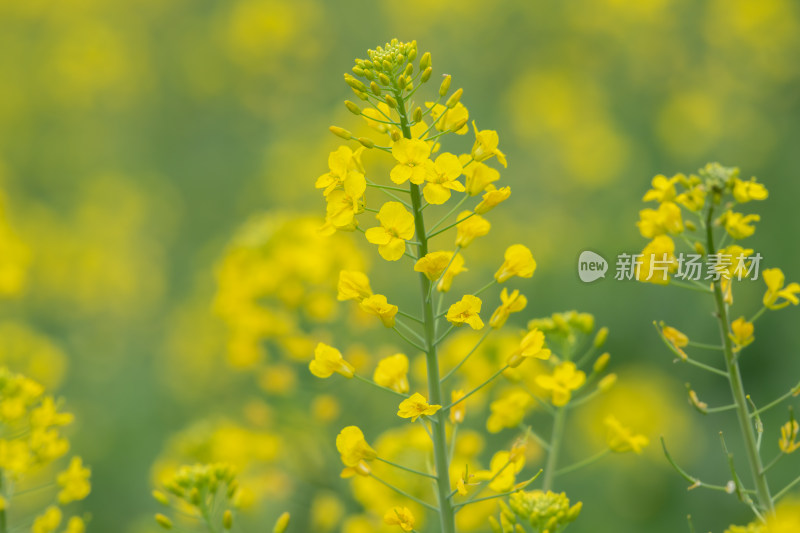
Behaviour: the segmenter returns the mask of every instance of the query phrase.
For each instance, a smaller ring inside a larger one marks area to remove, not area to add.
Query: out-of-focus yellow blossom
[[[678,353],[683,360],[687,359],[688,357],[683,348],[687,346],[689,342],[689,338],[685,334],[673,327],[669,326],[665,326],[660,330],[663,336],[672,346]]]
[[[345,510],[342,500],[335,494],[327,491],[318,494],[313,498],[310,508],[311,527],[314,532],[324,533],[333,531],[339,523],[345,514]]]
[[[165,529],[173,529],[173,523],[171,519],[165,515],[161,513],[157,513],[154,517],[155,520],[158,525]]]
[[[735,342],[737,350],[741,349],[754,341],[754,325],[743,317],[739,317],[731,323],[731,339]]]
[[[71,517],[68,522],[67,527],[64,533],[85,533],[85,523],[83,519],[79,517]]]
[[[49,390],[61,384],[67,364],[67,356],[58,345],[41,333],[32,329],[28,325],[14,321],[5,321],[0,324],[0,364],[13,369],[37,381]]]
[[[340,374],[345,377],[352,378],[354,371],[354,367],[349,363],[343,359],[341,352],[337,349],[321,342],[315,347],[314,358],[308,366],[312,374],[320,378],[328,378],[335,372]]]
[[[362,110],[362,114],[368,126],[382,133],[388,133],[397,128],[390,124],[386,124],[386,121],[393,117],[393,112],[389,106],[383,102],[377,103],[377,109],[370,107],[368,107]]]
[[[417,392],[410,397],[402,401],[399,406],[397,414],[402,418],[410,418],[413,423],[421,416],[429,416],[435,414],[441,407],[441,405],[430,405],[427,401],[427,399]]]
[[[491,413],[486,424],[487,430],[491,433],[497,433],[506,428],[516,428],[524,418],[533,404],[534,400],[528,392],[520,390],[513,390],[490,404],[490,409]]]
[[[551,491],[534,490],[529,492],[521,491],[516,492],[509,497],[509,506],[518,517],[533,525],[537,531],[546,532],[562,531],[568,524],[577,518],[582,508],[582,501],[570,506],[570,501],[563,492],[558,494]]]
[[[551,351],[545,347],[545,336],[543,332],[534,327],[523,338],[520,343],[518,348],[507,358],[507,363],[510,367],[515,368],[527,358],[532,358],[542,360],[548,360],[551,355]]]
[[[672,233],[674,234],[682,232],[684,228],[680,207],[671,201],[665,201],[656,209],[647,208],[639,211],[640,221],[636,222],[643,237],[651,239],[657,236],[667,233]]]
[[[6,220],[5,196],[0,192],[0,297],[15,297],[21,295],[26,288],[31,258],[31,252],[29,248],[16,234]]]
[[[45,512],[34,520],[31,530],[31,533],[53,533],[60,526],[62,519],[62,512],[58,507],[52,506],[47,508]]]
[[[515,244],[507,248],[504,255],[504,262],[494,276],[498,283],[502,283],[514,276],[518,276],[522,278],[529,278],[533,276],[537,265],[530,250],[525,246],[521,244]]]
[[[459,157],[459,161],[464,165],[463,170],[465,177],[465,183],[466,193],[470,196],[476,196],[485,192],[489,186],[500,178],[499,171],[482,163],[476,162],[470,162],[471,158],[469,154],[463,154]]]
[[[479,131],[474,120],[472,123],[475,133],[476,139],[471,151],[471,155],[476,162],[482,162],[496,155],[499,162],[505,167],[507,167],[507,162],[504,154],[498,149],[499,141],[499,137],[496,131],[492,130],[483,130]]]
[[[669,236],[661,234],[655,237],[646,245],[642,252],[641,262],[635,271],[636,279],[639,281],[663,285],[669,283],[669,274],[677,271],[678,263],[677,259],[674,254],[675,246],[674,241]]]
[[[258,379],[258,383],[262,390],[270,394],[281,395],[287,395],[294,391],[297,384],[297,377],[294,366],[287,364],[273,364],[266,367],[261,371]]]
[[[761,183],[757,183],[755,178],[751,178],[749,181],[745,181],[738,178],[734,178],[733,195],[736,201],[740,203],[745,203],[754,200],[765,200],[768,196],[768,192],[765,186]]]
[[[459,101],[452,109],[442,104],[435,104],[431,102],[426,102],[426,107],[432,108],[430,112],[432,118],[435,122],[436,129],[441,132],[451,130],[460,123],[464,123],[462,127],[455,131],[456,134],[463,135],[470,131],[467,123],[469,115],[468,109]]]
[[[409,384],[407,375],[409,366],[408,358],[403,354],[399,353],[394,355],[383,358],[378,364],[374,372],[373,379],[377,384],[403,394],[408,392],[409,388]]]
[[[732,525],[723,533],[794,533],[800,530],[800,503],[794,496],[786,499],[782,499],[776,507],[775,512],[768,515],[765,522],[761,520],[756,520],[747,525],[743,526]]]
[[[329,167],[329,172],[319,177],[315,185],[316,188],[324,189],[323,193],[326,197],[335,189],[344,185],[346,178],[352,173],[360,174],[363,179],[364,169],[361,159],[361,155],[365,148],[361,146],[354,151],[347,146],[340,146],[338,149],[330,153],[328,161]]]
[[[510,491],[514,486],[516,478],[516,474],[520,472],[525,464],[525,458],[524,453],[512,453],[508,451],[502,450],[495,453],[490,462],[489,470],[482,470],[475,473],[474,480],[479,481],[488,480],[492,479],[489,488],[498,493]]]
[[[466,401],[458,402],[458,400],[464,397],[465,393],[463,389],[458,389],[451,391],[451,404],[452,406],[450,410],[449,417],[452,424],[459,424],[463,422],[466,414]]]
[[[366,274],[358,271],[354,271],[342,270],[339,275],[337,300],[341,301],[352,300],[360,301],[372,295],[372,291],[369,280]]]
[[[329,225],[336,229],[349,229],[353,227],[356,215],[363,212],[363,199],[366,188],[366,181],[362,174],[358,173],[350,173],[343,181],[342,188],[336,189],[330,192],[326,197],[327,202],[326,211],[326,225]],[[331,233],[323,227],[322,231],[325,233]]]
[[[400,202],[391,201],[384,204],[376,216],[382,226],[368,229],[365,233],[367,240],[373,244],[377,244],[380,255],[387,261],[397,261],[405,254],[405,241],[412,238],[415,232],[414,217]]]
[[[420,185],[433,176],[433,172],[432,163],[429,158],[431,151],[429,144],[422,140],[401,138],[392,145],[392,154],[397,163],[390,172],[390,179],[395,183],[399,185],[409,181],[414,184]]]
[[[463,169],[458,157],[450,153],[443,153],[438,156],[431,167],[432,171],[426,177],[427,183],[424,188],[423,193],[425,199],[429,204],[440,205],[445,203],[451,198],[451,191],[464,192],[465,188],[463,184],[457,180],[462,173]]]
[[[788,422],[781,427],[781,437],[779,441],[779,447],[783,452],[788,454],[800,449],[800,443],[796,442],[797,437],[800,432],[800,424],[795,420]]]
[[[768,309],[777,310],[785,307],[790,304],[797,305],[800,301],[797,294],[800,294],[800,284],[793,282],[785,287],[785,276],[781,269],[777,268],[765,269],[762,274],[764,281],[767,286],[767,290],[763,298],[763,303]]]
[[[676,196],[675,184],[685,177],[681,174],[668,178],[665,176],[659,174],[652,179],[652,188],[646,192],[642,199],[644,201],[652,201],[654,200],[660,203],[667,201],[673,201]]]
[[[376,294],[366,298],[360,302],[359,307],[363,310],[379,317],[385,327],[390,328],[394,327],[395,321],[395,317],[398,311],[398,307],[389,303],[384,295]]]
[[[63,505],[75,501],[83,500],[90,493],[91,487],[89,480],[91,473],[89,469],[83,466],[81,458],[76,456],[71,459],[68,469],[59,474],[57,478],[57,482],[62,489],[58,495],[59,502]]]
[[[338,399],[331,395],[323,394],[315,397],[311,405],[311,413],[314,419],[321,422],[329,422],[336,419],[339,416],[341,409]]]
[[[457,234],[455,244],[461,248],[465,248],[470,245],[475,238],[485,236],[490,231],[491,227],[490,222],[479,215],[475,214],[470,211],[463,211],[457,217]]]
[[[609,448],[613,451],[619,453],[632,451],[637,454],[641,454],[643,450],[649,443],[649,439],[644,435],[638,434],[634,434],[632,430],[622,425],[613,415],[609,415],[604,419],[604,423],[608,430],[607,441]]]
[[[507,288],[503,288],[501,295],[501,305],[495,310],[490,319],[490,327],[497,329],[501,328],[506,322],[509,317],[510,313],[522,311],[527,306],[527,298],[519,293],[519,290],[514,290],[509,296]]]
[[[698,183],[693,185],[688,189],[676,196],[675,202],[694,212],[698,212],[702,210],[705,204],[706,194],[705,188],[702,184]]]
[[[581,387],[585,382],[586,376],[583,371],[578,370],[574,362],[566,361],[558,365],[553,371],[551,375],[542,375],[536,376],[536,384],[543,389],[551,392],[551,400],[554,406],[563,406],[567,404],[571,398],[571,393]]]
[[[749,214],[747,215],[729,210],[717,219],[717,223],[723,225],[727,233],[732,237],[736,239],[743,239],[750,236],[755,232],[755,228],[752,224],[760,220],[760,215],[756,214]]]
[[[484,324],[479,315],[482,303],[480,299],[473,295],[464,295],[460,301],[451,305],[446,315],[446,319],[451,323],[457,326],[468,324],[472,329],[477,330],[482,329]]]
[[[489,184],[486,188],[486,192],[482,195],[482,201],[475,207],[474,211],[478,214],[485,214],[504,201],[508,199],[511,193],[510,187],[506,186],[498,189],[493,185]]]
[[[410,510],[406,507],[394,507],[385,514],[383,518],[385,525],[396,525],[406,532],[410,532],[414,529],[415,523],[414,517]]]

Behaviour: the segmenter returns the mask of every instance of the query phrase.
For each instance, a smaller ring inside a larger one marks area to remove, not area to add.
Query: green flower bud
[[[168,517],[160,513],[155,515],[155,522],[163,528],[168,530],[172,529],[173,525],[172,521]]]
[[[378,73],[378,78],[379,82],[385,86],[389,86],[391,85],[391,81],[388,76],[382,73]]]
[[[496,518],[490,515],[489,520],[490,526],[491,528],[493,533],[502,533],[502,530],[500,525]]]
[[[360,66],[356,66],[352,68],[352,72],[358,76],[362,76],[361,77],[365,76],[365,71]]]
[[[421,107],[417,106],[414,111],[412,117],[415,122],[419,122],[422,120],[423,112]]]
[[[378,85],[378,84],[373,81],[370,84],[370,88],[373,94],[377,95],[375,96],[380,96],[381,94],[381,89]]]
[[[385,101],[388,106],[393,109],[397,108],[398,104],[396,99],[391,95],[387,94],[384,98]]]
[[[463,93],[463,89],[460,88],[454,92],[448,99],[446,103],[446,106],[451,109],[454,108],[459,101]]]
[[[356,115],[360,115],[361,113],[361,109],[356,104],[351,101],[347,100],[345,100],[344,104],[350,112]]]
[[[602,327],[597,333],[594,339],[593,344],[594,347],[599,349],[605,344],[608,334],[608,327]]]
[[[384,72],[391,72],[392,70],[392,65],[388,60],[384,60],[382,63],[382,65]]]
[[[420,71],[421,70],[425,71],[424,70],[428,69],[431,65],[431,56],[429,52],[425,52],[421,58],[419,64]]]
[[[407,77],[411,77],[414,68],[412,63],[409,63],[406,67],[403,74]]]
[[[416,59],[417,53],[416,45],[417,44],[413,43],[413,48],[410,49],[408,53],[408,57],[409,61],[413,61]]]
[[[277,520],[273,529],[273,533],[285,533],[289,523],[290,519],[290,515],[288,512],[284,512]]]
[[[345,73],[344,76],[345,82],[352,88],[356,90],[362,91],[366,91],[366,86],[359,80],[349,74]]]
[[[333,134],[338,136],[346,140],[352,139],[352,133],[347,130],[343,128],[336,126],[330,126],[329,129]]]
[[[225,530],[229,530],[232,528],[233,524],[233,515],[231,511],[230,510],[226,510],[223,515],[223,527]]]
[[[451,83],[451,79],[452,79],[451,75],[446,75],[441,84],[439,90],[439,94],[442,98],[446,95],[449,90]]]
[[[432,72],[432,68],[428,66],[423,72],[420,79],[421,83],[425,83],[430,79]]]
[[[395,129],[391,129],[390,136],[393,141],[398,141],[402,136],[399,130]]]
[[[155,489],[152,493],[153,498],[157,501],[163,505],[168,506],[171,504],[167,495]]]
[[[599,373],[603,371],[607,366],[611,355],[607,352],[599,356],[595,362],[593,366],[593,370],[595,373]]]
[[[370,139],[365,137],[360,137],[356,140],[363,146],[369,149],[373,148],[375,146],[374,142]]]

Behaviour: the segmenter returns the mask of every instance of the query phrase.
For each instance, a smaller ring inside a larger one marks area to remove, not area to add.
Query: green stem
[[[714,283],[713,291],[720,334],[723,345],[725,360],[732,396],[737,407],[736,411],[744,443],[750,469],[756,488],[756,495],[761,508],[771,514],[775,511],[768,483],[759,453],[757,440],[753,426],[750,421],[750,414],[745,394],[740,370],[729,333],[729,322],[728,311],[721,288],[721,283]],[[713,213],[713,204],[708,209],[706,228],[707,253],[711,255],[715,253],[712,221]]]
[[[442,409],[432,416],[436,422],[431,426],[434,450],[434,460],[437,480],[436,487],[438,498],[441,533],[455,533],[455,514],[450,496],[450,485],[448,451],[446,432],[446,410]],[[443,397],[435,339],[436,318],[433,308],[433,302],[428,297],[431,283],[423,272],[419,274],[422,306],[428,385],[428,401],[432,404],[442,405]],[[411,184],[410,189],[417,241],[419,242],[417,256],[422,257],[428,253],[428,242],[422,210],[422,199],[419,185]],[[404,100],[397,89],[395,93],[398,104],[398,110],[403,136],[408,139],[412,138]]]
[[[599,460],[604,457],[611,452],[611,448],[605,448],[599,452],[583,460],[558,470],[556,473],[559,475],[573,471],[589,465]]]
[[[561,441],[563,436],[566,421],[567,409],[563,406],[557,408],[554,420],[546,465],[544,470],[543,491],[552,490],[557,467]]]

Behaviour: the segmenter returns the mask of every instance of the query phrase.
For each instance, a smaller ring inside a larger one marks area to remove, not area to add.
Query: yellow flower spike
[[[525,296],[520,294],[519,290],[514,290],[509,296],[507,288],[503,288],[501,295],[501,305],[495,310],[490,319],[489,326],[495,329],[501,328],[506,322],[509,317],[510,313],[522,311],[527,306],[527,300]]]
[[[474,162],[470,162],[472,157],[468,154],[463,154],[458,158],[464,167],[463,172],[466,177],[465,182],[466,193],[470,196],[476,196],[485,192],[489,186],[501,177],[498,171],[482,163]]]
[[[756,214],[750,214],[746,215],[728,210],[717,220],[717,223],[723,225],[728,234],[735,239],[742,239],[750,236],[755,232],[755,228],[752,224],[760,220],[760,215]]]
[[[578,370],[574,362],[567,361],[558,365],[553,371],[552,375],[540,375],[536,377],[536,384],[541,388],[551,393],[551,401],[553,405],[558,407],[566,405],[571,398],[571,393],[581,387],[585,382],[586,376],[583,371]]]
[[[366,312],[373,314],[379,317],[385,327],[390,328],[394,327],[395,323],[395,317],[398,311],[398,307],[389,303],[384,295],[376,294],[366,298],[360,302],[359,307]]]
[[[476,139],[471,151],[471,155],[476,162],[482,162],[496,155],[499,162],[505,167],[507,167],[507,162],[504,154],[498,149],[499,137],[496,131],[492,130],[485,130],[479,131],[475,121],[471,121],[475,132]]]
[[[737,351],[753,342],[754,338],[754,325],[743,317],[740,317],[731,323],[731,332],[730,337],[735,342]]]
[[[788,454],[792,453],[800,448],[800,443],[796,442],[797,437],[800,432],[800,425],[796,420],[792,420],[781,427],[781,437],[779,441],[779,447],[781,451]]]
[[[408,181],[418,185],[424,183],[433,172],[432,163],[429,158],[431,151],[431,146],[423,140],[401,138],[392,145],[392,154],[397,163],[390,172],[390,179],[396,184],[400,185]]]
[[[406,394],[409,389],[408,375],[409,362],[406,355],[399,353],[394,355],[383,358],[378,364],[374,372],[373,379],[378,385],[389,388],[399,393]]]
[[[172,529],[173,525],[172,521],[166,516],[160,513],[155,515],[155,520],[159,526],[165,529]]]
[[[534,328],[523,337],[517,350],[509,356],[506,362],[510,368],[517,368],[526,358],[533,358],[543,360],[548,360],[551,356],[551,351],[545,347],[545,337],[543,332],[534,327]]]
[[[748,181],[744,181],[738,178],[734,178],[733,195],[736,201],[740,203],[745,203],[754,200],[765,200],[768,196],[768,192],[766,188],[763,184],[757,183],[754,177]]]
[[[486,425],[487,431],[494,434],[499,432],[505,428],[514,428],[518,426],[532,406],[534,401],[530,394],[525,391],[515,390],[494,401],[490,405],[490,415],[487,420]]]
[[[51,506],[46,509],[44,513],[38,516],[34,521],[31,529],[31,533],[53,533],[61,523],[62,519],[62,512],[57,506]]]
[[[290,520],[290,512],[283,512],[277,520],[273,528],[273,533],[285,533],[288,527]]]
[[[637,223],[640,232],[643,237],[651,239],[657,236],[669,233],[675,234],[682,232],[684,228],[682,218],[680,207],[673,202],[665,201],[656,209],[647,208],[639,211],[640,219]]]
[[[415,232],[414,217],[401,203],[392,201],[384,204],[376,216],[381,224],[381,227],[374,227],[366,230],[365,235],[369,242],[378,245],[379,254],[387,261],[397,261],[405,254],[405,241],[412,238]]]
[[[443,153],[438,156],[431,167],[431,171],[426,178],[427,183],[424,188],[423,195],[427,202],[434,205],[440,205],[445,203],[451,198],[451,191],[461,192],[465,191],[464,185],[456,179],[462,174],[463,169],[461,164],[458,160],[457,156],[451,153]]]
[[[790,304],[797,305],[800,301],[797,294],[800,294],[800,284],[794,282],[785,287],[785,276],[781,269],[777,268],[765,269],[762,274],[764,280],[767,287],[763,300],[764,306],[772,310],[782,309]]]
[[[406,507],[394,507],[384,515],[383,520],[386,525],[396,525],[406,532],[410,532],[414,529],[415,523],[414,517],[410,510]]]
[[[484,324],[479,315],[482,303],[478,297],[471,295],[464,295],[460,301],[451,305],[446,315],[446,319],[451,323],[457,326],[461,326],[467,323],[473,330],[479,330],[483,328]]]
[[[675,184],[680,181],[681,177],[686,177],[681,174],[679,174],[671,178],[667,178],[663,175],[657,175],[652,180],[652,189],[648,190],[643,197],[642,201],[656,201],[660,203],[667,201],[672,201],[676,196]]]
[[[457,247],[465,248],[469,246],[475,238],[485,236],[491,230],[491,225],[489,221],[477,214],[474,214],[470,211],[463,211],[457,217],[457,234],[455,243]]]
[[[508,247],[504,255],[504,262],[494,276],[498,283],[502,283],[514,276],[518,276],[522,278],[529,278],[533,276],[537,265],[530,250],[526,246],[519,244]]]
[[[347,426],[341,430],[336,439],[336,447],[340,454],[342,462],[345,466],[352,467],[356,467],[362,461],[369,461],[377,458],[377,452],[369,446],[365,439],[363,432],[356,426]]]
[[[614,416],[610,415],[605,418],[604,423],[608,430],[607,437],[607,443],[610,449],[615,452],[620,453],[631,451],[637,454],[641,454],[643,450],[649,443],[649,439],[644,435],[638,434],[634,434],[632,430],[623,426]]]
[[[439,405],[429,405],[425,397],[418,393],[416,393],[404,400],[399,404],[399,408],[397,413],[400,418],[410,418],[413,423],[421,416],[429,416],[434,414],[443,406]]]
[[[463,422],[465,418],[466,408],[466,401],[459,402],[457,401],[465,396],[465,392],[461,389],[451,391],[451,404],[452,406],[449,413],[449,417],[452,424],[459,424]]]
[[[89,469],[83,466],[81,458],[76,456],[72,458],[67,470],[60,473],[57,477],[57,481],[61,489],[58,495],[58,500],[60,504],[64,505],[71,502],[82,500],[89,495],[91,488],[89,480],[91,473]]]
[[[688,356],[682,348],[686,347],[689,343],[689,339],[685,334],[673,327],[669,326],[664,326],[659,330],[665,340],[672,346],[679,355],[682,360],[686,360]]]
[[[490,184],[486,187],[486,191],[483,196],[481,202],[476,206],[474,211],[479,214],[485,214],[501,203],[509,198],[511,191],[510,187],[506,186],[498,189],[493,185]]]
[[[373,294],[367,274],[357,271],[352,271],[340,270],[337,289],[338,293],[336,298],[340,301],[355,300],[359,302]]]
[[[354,368],[351,364],[344,360],[340,351],[321,342],[315,347],[314,360],[310,361],[309,368],[312,374],[320,378],[328,378],[335,372],[340,374],[348,378],[352,378],[354,373]]]
[[[441,132],[453,130],[454,127],[461,123],[464,125],[453,132],[459,135],[463,135],[467,133],[469,129],[466,123],[468,121],[469,113],[466,107],[459,102],[451,110],[441,104],[435,104],[432,102],[426,102],[426,107],[431,109],[430,113],[435,125],[436,129]]]

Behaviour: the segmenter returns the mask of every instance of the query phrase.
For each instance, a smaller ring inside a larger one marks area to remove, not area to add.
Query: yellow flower
[[[452,406],[450,410],[449,417],[452,424],[458,424],[464,421],[466,409],[466,402],[463,401],[456,403],[459,399],[464,398],[465,392],[461,389],[451,391],[451,404]]]
[[[507,248],[504,257],[504,262],[494,276],[498,283],[502,283],[514,276],[518,276],[524,278],[528,278],[532,277],[537,265],[530,250],[522,244],[516,244]]]
[[[383,295],[377,294],[368,297],[361,301],[359,305],[362,310],[375,315],[379,317],[385,327],[390,328],[394,327],[395,321],[395,317],[398,311],[398,307],[396,305],[388,304],[387,298]]]
[[[356,467],[360,461],[367,461],[375,459],[377,455],[376,451],[370,447],[366,441],[362,431],[356,426],[347,426],[341,430],[336,439],[336,447],[340,454],[342,462],[345,466],[352,467]]]
[[[491,223],[478,214],[474,214],[470,211],[463,211],[457,217],[457,234],[455,244],[461,248],[465,248],[470,245],[475,238],[485,236],[491,230]]]
[[[678,353],[682,360],[686,360],[688,357],[684,350],[682,349],[688,345],[689,341],[688,337],[680,331],[670,326],[665,326],[660,330],[663,336],[672,346]]]
[[[509,296],[507,288],[503,288],[501,295],[501,305],[495,310],[490,319],[490,327],[497,329],[502,327],[509,317],[510,313],[522,311],[527,306],[527,300],[525,296],[520,294],[518,290],[514,290]]]
[[[460,253],[453,258],[453,252],[438,251],[428,253],[417,261],[414,267],[415,271],[424,273],[428,279],[435,282],[441,277],[436,289],[441,292],[446,292],[450,290],[454,276],[468,270],[464,266],[464,260]]]
[[[402,184],[407,181],[419,185],[426,181],[433,171],[432,167],[432,163],[429,158],[431,152],[431,148],[426,142],[419,139],[410,139],[402,138],[393,144],[392,149],[392,155],[398,163],[394,166],[390,172],[390,179],[397,184]]]
[[[763,304],[768,308],[774,310],[780,309],[790,304],[797,305],[800,301],[797,296],[800,291],[800,284],[794,282],[784,287],[785,277],[781,269],[777,268],[763,270],[762,276],[767,286],[767,290],[763,298]]]
[[[469,115],[467,108],[463,104],[459,102],[451,109],[444,105],[440,104],[435,104],[431,102],[426,102],[426,106],[431,109],[431,116],[435,122],[435,126],[438,131],[448,131],[463,121],[463,126],[456,131],[455,134],[464,135],[469,131],[467,123]]]
[[[731,323],[731,332],[730,337],[737,345],[736,349],[738,350],[753,342],[754,338],[754,325],[743,317],[740,317]]]
[[[756,182],[756,178],[752,178],[748,181],[744,181],[738,178],[734,178],[733,196],[738,203],[745,203],[752,200],[765,200],[768,196],[768,192],[764,185]]]
[[[407,376],[409,365],[408,358],[403,354],[399,353],[388,357],[381,360],[374,371],[373,379],[377,384],[403,394],[408,392],[409,388],[409,384]]]
[[[85,524],[83,520],[79,517],[71,517],[67,525],[67,529],[63,533],[85,533]]]
[[[507,162],[504,154],[498,149],[499,137],[496,131],[492,130],[478,130],[474,120],[472,124],[476,135],[476,139],[471,151],[471,155],[476,162],[481,162],[490,158],[495,155],[499,162],[505,167],[507,167]]]
[[[42,428],[46,428],[54,426],[63,426],[71,424],[74,418],[71,413],[61,413],[57,412],[57,407],[53,397],[47,396],[42,399],[42,403],[31,411],[31,415],[30,422],[33,427]]]
[[[462,174],[462,166],[456,155],[449,153],[443,153],[437,157],[432,166],[432,170],[426,178],[427,182],[423,191],[424,198],[429,204],[440,205],[445,203],[451,198],[451,191],[461,192],[465,191],[464,185],[456,179]]]
[[[551,355],[551,351],[545,347],[545,337],[543,332],[534,327],[523,337],[518,348],[507,358],[507,363],[511,368],[515,368],[521,364],[526,358],[533,358],[543,360],[548,360]]]
[[[642,252],[641,262],[635,272],[637,281],[640,281],[663,285],[669,283],[669,273],[676,272],[678,265],[677,259],[674,254],[675,245],[673,240],[668,235],[658,235],[651,240],[645,247]]]
[[[61,522],[62,518],[62,511],[57,507],[50,505],[43,514],[37,517],[34,521],[31,529],[31,533],[53,533],[57,529]]]
[[[415,524],[415,520],[413,515],[409,509],[405,507],[394,507],[384,515],[383,521],[387,525],[396,525],[406,532],[411,532],[414,528]]]
[[[476,481],[489,480],[494,480],[488,485],[490,489],[498,493],[511,491],[514,486],[516,474],[520,472],[524,466],[525,462],[524,453],[512,453],[504,450],[495,453],[490,462],[490,469],[476,472],[474,478]]]
[[[90,492],[91,486],[89,480],[91,473],[88,468],[83,467],[82,461],[80,457],[73,457],[69,465],[68,469],[60,473],[57,477],[57,482],[62,489],[57,496],[60,504],[64,505],[73,501],[78,501],[84,499]]]
[[[435,414],[441,407],[441,405],[429,405],[425,397],[418,393],[416,393],[404,400],[399,404],[399,408],[397,413],[400,418],[410,418],[413,423],[421,416]]]
[[[730,236],[736,239],[742,239],[751,236],[755,231],[755,227],[750,224],[760,221],[760,216],[757,214],[750,214],[746,215],[728,210],[717,220],[718,223],[724,225],[725,229]]]
[[[488,185],[480,203],[475,207],[474,211],[479,214],[485,214],[504,201],[509,198],[511,192],[510,187],[506,186],[499,189],[490,184]]]
[[[580,388],[585,382],[586,377],[583,371],[578,370],[574,362],[568,361],[562,363],[556,367],[551,375],[540,375],[536,377],[536,384],[543,389],[551,392],[553,405],[558,406],[563,406],[567,404],[571,398],[571,392]]]
[[[788,454],[800,449],[800,443],[796,442],[796,440],[800,431],[800,426],[796,420],[789,421],[781,427],[781,437],[779,441],[779,447],[783,452]]]
[[[378,109],[368,107],[362,110],[362,114],[368,126],[382,133],[387,134],[397,127],[385,123],[394,115],[390,107],[385,103],[382,102],[377,105]]]
[[[446,319],[457,327],[467,323],[472,329],[477,330],[482,329],[484,325],[479,315],[482,303],[478,297],[471,295],[464,295],[460,301],[451,305],[446,315]]]
[[[490,405],[490,409],[491,413],[486,424],[487,430],[491,433],[497,433],[506,428],[516,428],[524,418],[533,403],[533,399],[527,391],[516,390],[494,401]]]
[[[608,445],[611,450],[619,453],[631,451],[637,454],[641,454],[643,450],[649,443],[649,439],[644,435],[638,434],[634,434],[631,429],[624,427],[614,416],[610,415],[605,418],[604,423],[608,429],[607,440]]]
[[[705,204],[706,192],[702,184],[695,184],[685,191],[679,194],[675,199],[676,202],[682,205],[691,211],[696,212],[701,211]]]
[[[658,175],[653,178],[651,183],[653,188],[644,194],[643,201],[650,201],[654,200],[660,203],[666,201],[672,201],[676,195],[675,183],[680,181],[681,176],[685,178],[681,173],[671,178],[667,178],[663,175]]]
[[[370,285],[368,277],[364,273],[357,271],[352,271],[342,270],[339,274],[337,299],[340,301],[353,300],[361,301],[373,294]]]
[[[643,237],[651,239],[657,236],[667,233],[680,233],[684,230],[680,207],[674,203],[669,201],[665,201],[659,205],[658,209],[652,209],[648,208],[640,211],[640,221],[636,223]]]
[[[361,159],[361,155],[365,147],[360,147],[353,152],[348,146],[341,146],[335,151],[330,153],[328,161],[330,171],[318,178],[315,187],[324,189],[323,194],[326,196],[338,187],[343,186],[345,180],[350,173],[360,174],[363,180],[364,169]]]
[[[328,378],[335,372],[349,378],[353,378],[354,367],[344,360],[340,351],[321,342],[315,347],[315,359],[311,361],[309,368],[312,374],[320,378]]]
[[[486,191],[489,186],[500,178],[500,174],[497,170],[482,163],[474,162],[468,163],[471,158],[468,154],[463,154],[459,157],[459,161],[464,165],[463,172],[466,177],[465,182],[466,193],[470,196],[476,196]]]
[[[335,228],[340,229],[347,229],[354,225],[354,217],[363,211],[363,196],[366,189],[366,181],[362,174],[356,173],[351,173],[344,179],[343,188],[333,190],[326,198],[327,202],[326,213],[326,222]]]
[[[405,241],[412,238],[415,232],[414,217],[401,203],[392,201],[384,204],[376,216],[382,226],[368,229],[365,233],[367,239],[370,243],[378,245],[380,254],[386,261],[397,261],[405,254]]]

